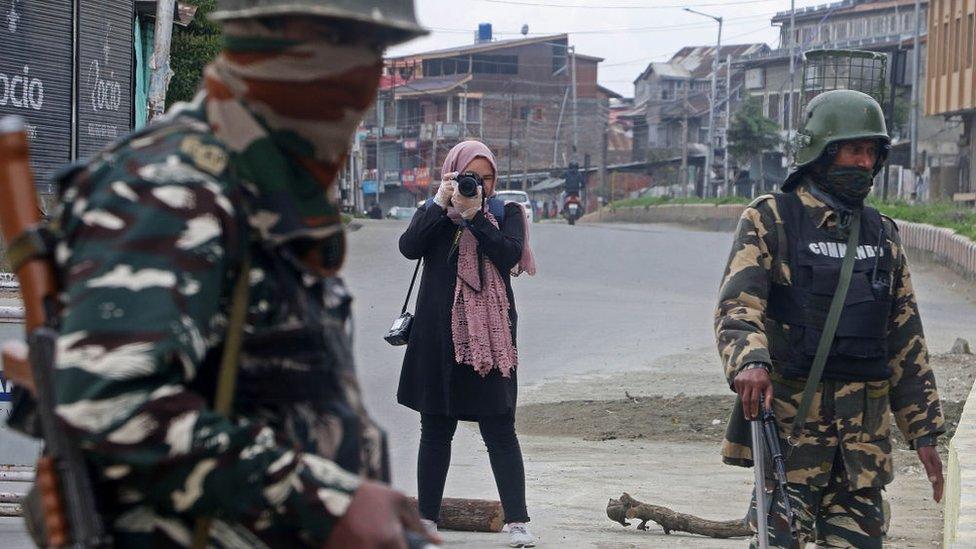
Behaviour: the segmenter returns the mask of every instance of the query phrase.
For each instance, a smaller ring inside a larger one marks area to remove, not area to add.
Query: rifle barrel
[[[767,494],[765,488],[765,471],[764,448],[762,427],[759,421],[750,421],[750,426],[752,441],[752,449],[755,478],[755,495],[757,534],[760,549],[768,549],[767,508],[768,510]]]
[[[39,225],[42,220],[32,173],[29,162],[29,148],[24,119],[12,116],[0,119],[0,231],[8,246],[27,231]],[[50,262],[35,257],[23,263],[16,271],[25,308],[25,327],[28,332],[45,324],[47,315],[45,304],[56,295],[56,286],[53,268]]]

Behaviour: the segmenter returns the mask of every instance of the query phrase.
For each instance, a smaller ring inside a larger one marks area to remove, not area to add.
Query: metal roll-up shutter
[[[72,40],[72,0],[0,0],[0,115],[18,115],[26,118],[32,164],[39,187],[47,188],[46,181],[53,171],[70,160],[71,142]]]
[[[78,33],[79,61],[78,83],[78,158],[86,158],[96,153],[106,145],[126,135],[132,128],[133,39],[134,9],[134,0],[80,0]]]

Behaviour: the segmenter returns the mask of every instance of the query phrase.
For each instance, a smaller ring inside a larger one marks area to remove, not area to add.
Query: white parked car
[[[529,223],[532,223],[534,218],[534,213],[531,202],[526,192],[522,191],[508,190],[503,190],[496,193],[496,197],[505,203],[516,202],[522,205],[526,214],[526,218]]]

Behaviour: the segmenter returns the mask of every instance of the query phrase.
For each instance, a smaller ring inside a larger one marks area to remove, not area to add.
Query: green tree
[[[167,107],[178,101],[188,101],[194,96],[199,87],[204,66],[216,56],[221,48],[221,32],[219,26],[208,19],[208,14],[216,8],[216,0],[185,0],[189,3],[196,5],[198,9],[192,23],[185,28],[176,27],[172,38],[170,64],[174,74],[170,82],[166,97]]]
[[[746,163],[757,157],[759,166],[759,179],[764,185],[765,177],[763,161],[763,153],[777,149],[781,142],[778,124],[763,115],[761,100],[757,97],[751,97],[743,103],[733,117],[729,129],[727,138],[729,144],[728,151],[738,162]]]

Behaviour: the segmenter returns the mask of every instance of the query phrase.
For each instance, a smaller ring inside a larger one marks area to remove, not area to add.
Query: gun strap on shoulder
[[[792,446],[802,433],[814,395],[820,382],[839,322],[851,281],[859,241],[861,222],[861,210],[855,210],[852,215],[850,232],[838,282],[828,313],[818,345],[813,363],[805,385],[801,402],[793,422],[790,438]]]
[[[222,353],[214,401],[214,408],[218,413],[229,416],[233,405],[239,361],[249,297],[250,281],[250,255],[245,251],[233,292],[228,328]],[[204,549],[207,545],[211,522],[209,518],[199,518],[196,523],[192,544],[193,549]]]

